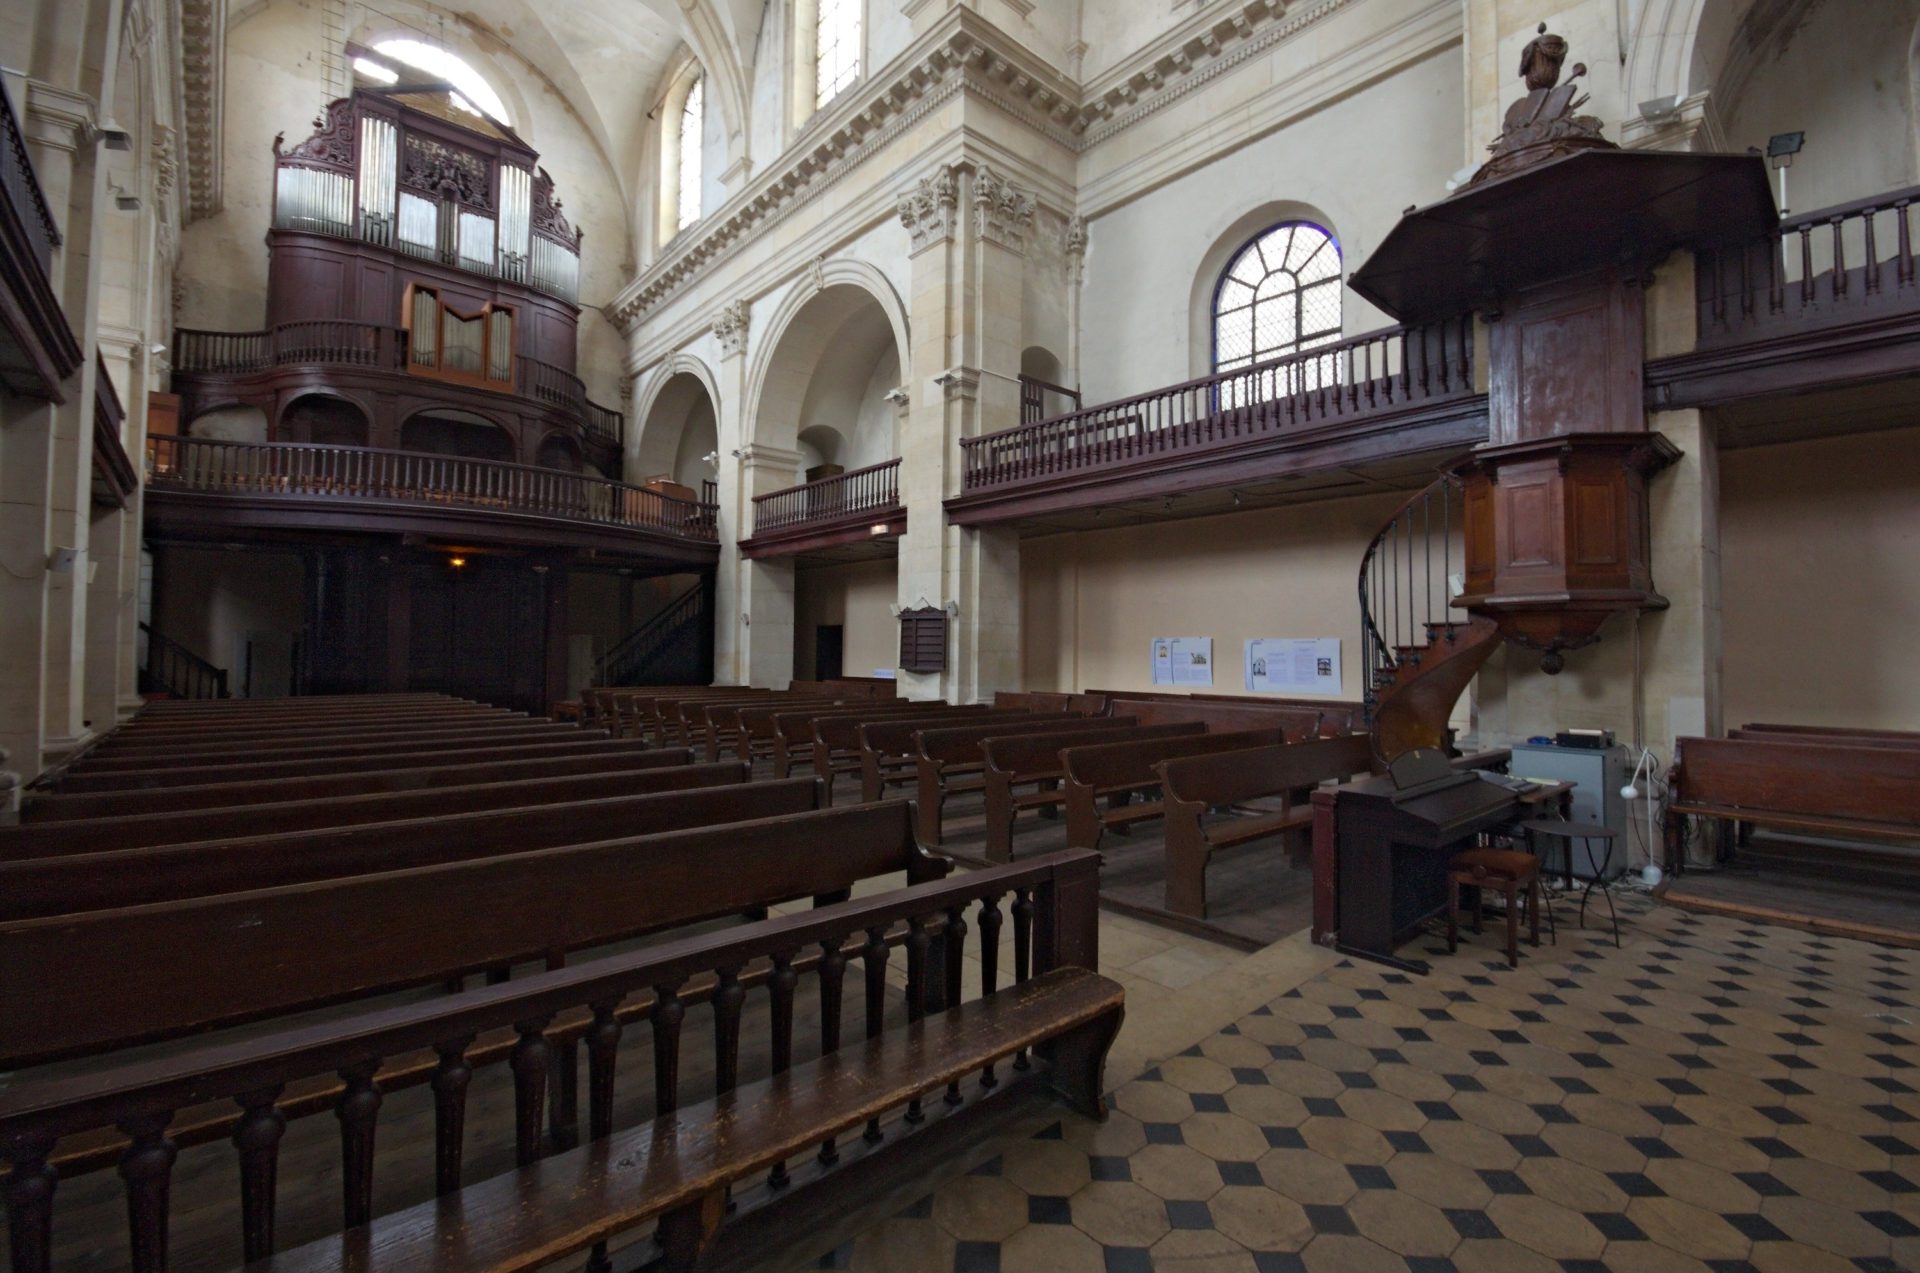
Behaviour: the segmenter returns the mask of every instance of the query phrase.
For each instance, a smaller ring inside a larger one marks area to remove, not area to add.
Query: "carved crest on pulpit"
[[[1616,149],[1601,135],[1603,126],[1598,117],[1577,113],[1589,100],[1576,83],[1588,70],[1583,63],[1575,63],[1564,84],[1560,73],[1569,48],[1564,37],[1547,32],[1545,22],[1540,24],[1534,38],[1523,48],[1519,72],[1529,90],[1526,96],[1511,103],[1505,114],[1501,133],[1489,147],[1492,156],[1473,177],[1474,183],[1514,172],[1530,165],[1585,149]]]

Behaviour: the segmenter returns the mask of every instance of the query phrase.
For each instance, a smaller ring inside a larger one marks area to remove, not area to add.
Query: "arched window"
[[[396,37],[377,41],[373,46],[375,52],[391,60],[424,72],[451,85],[454,104],[504,125],[511,125],[501,97],[469,63],[447,49],[414,38]],[[378,79],[387,79],[393,72],[366,58],[356,62],[356,68]]]
[[[702,217],[702,173],[704,118],[704,76],[696,76],[688,90],[679,118],[678,189],[678,228],[684,229]]]
[[[862,15],[861,11],[863,0],[817,0],[817,22],[815,34],[816,109],[824,106],[858,79],[861,71]]]
[[[1341,334],[1341,256],[1338,242],[1327,230],[1311,222],[1293,221],[1279,224],[1256,236],[1230,261],[1217,286],[1213,308],[1213,362],[1215,371],[1228,371],[1338,341]]]

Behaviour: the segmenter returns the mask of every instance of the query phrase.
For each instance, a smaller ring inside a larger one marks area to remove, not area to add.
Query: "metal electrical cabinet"
[[[1629,849],[1628,803],[1619,795],[1631,772],[1630,748],[1620,744],[1603,750],[1548,744],[1513,744],[1509,769],[1512,776],[1547,781],[1569,781],[1576,784],[1571,794],[1571,820],[1606,825],[1616,833],[1612,865],[1614,876],[1625,869]],[[1592,876],[1585,850],[1573,852],[1575,875],[1583,879]]]

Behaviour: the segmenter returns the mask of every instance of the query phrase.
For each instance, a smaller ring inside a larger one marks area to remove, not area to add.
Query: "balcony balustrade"
[[[0,85],[0,386],[11,392],[55,402],[66,400],[62,383],[83,365],[84,356],[52,285],[53,250],[62,242],[56,219],[34,170],[18,113],[4,85]]]
[[[272,505],[320,507],[349,516],[375,505],[403,505],[424,511],[541,518],[701,544],[717,542],[715,504],[689,501],[590,474],[434,454],[347,446],[236,442],[164,435],[148,439],[146,470],[150,494],[243,498]]]
[[[748,557],[800,552],[806,549],[894,536],[904,529],[904,511],[900,503],[898,479],[900,460],[895,458],[874,465],[754,497],[753,537],[744,544]]]

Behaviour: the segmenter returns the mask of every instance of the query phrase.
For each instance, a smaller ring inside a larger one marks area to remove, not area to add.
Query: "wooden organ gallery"
[[[9,1269],[537,1270],[1782,1269],[1920,1267],[1920,1025],[1920,694],[1900,617],[1920,614],[1919,0],[1582,1],[1549,23],[1505,0],[892,5],[691,0],[434,8],[80,0],[21,6],[1,24],[0,243],[0,1195]]]

